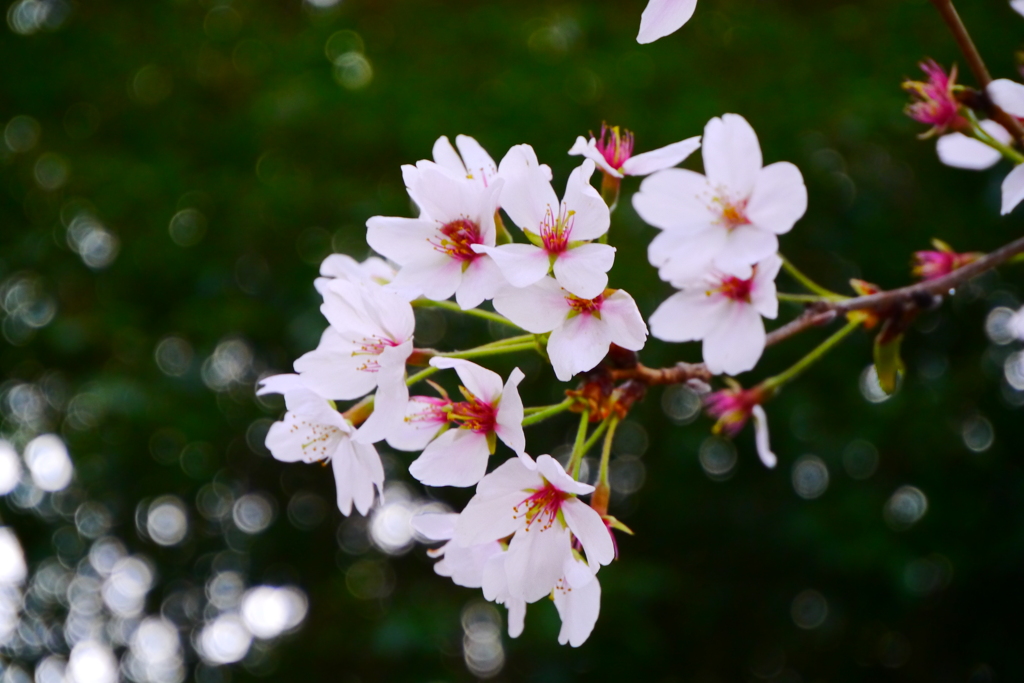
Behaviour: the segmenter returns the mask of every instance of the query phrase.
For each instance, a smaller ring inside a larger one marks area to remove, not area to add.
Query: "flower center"
[[[608,126],[602,123],[601,135],[596,141],[596,149],[605,159],[609,166],[617,170],[631,157],[634,144],[634,136],[629,130],[622,130],[617,126]]]
[[[599,316],[601,307],[606,296],[605,292],[592,299],[584,299],[576,296],[570,293],[566,293],[565,300],[570,307],[572,315],[586,314]]]
[[[732,300],[741,302],[750,303],[750,297],[753,287],[753,277],[746,280],[731,276],[722,279],[717,291]]]
[[[514,512],[516,519],[524,515],[526,519],[525,531],[530,531],[532,526],[540,524],[539,531],[544,531],[552,527],[558,517],[562,502],[570,496],[546,481],[544,486],[537,490],[515,507]]]
[[[370,356],[366,360],[363,365],[356,369],[360,371],[373,372],[379,371],[380,367],[377,357],[383,352],[386,347],[395,347],[400,344],[390,339],[374,336],[355,342],[359,347],[350,354],[353,356]]]
[[[337,427],[305,421],[301,421],[291,427],[293,432],[303,429],[308,430],[309,440],[302,444],[303,455],[307,462],[313,462],[327,459],[329,455],[333,453],[335,444],[342,433]]]
[[[472,245],[483,243],[479,227],[476,223],[465,218],[461,218],[443,225],[438,231],[439,235],[430,241],[436,251],[443,253],[456,260],[463,261],[473,261],[480,255],[473,251]]]
[[[461,402],[455,402],[451,404],[451,410],[448,414],[447,418],[449,422],[457,423],[460,428],[472,430],[477,433],[489,433],[495,431],[497,411],[492,404],[479,400],[476,396],[464,389],[464,394],[468,400]]]
[[[559,212],[557,217],[549,206],[540,226],[540,235],[545,248],[550,254],[557,254],[567,250],[574,222],[574,212],[567,209],[564,204],[559,206]]]
[[[723,197],[715,197],[713,201],[718,207],[720,215],[719,224],[728,230],[732,230],[742,225],[746,225],[751,223],[745,212],[746,210],[747,200],[735,202]]]

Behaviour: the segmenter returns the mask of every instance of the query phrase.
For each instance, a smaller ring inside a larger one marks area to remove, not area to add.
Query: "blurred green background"
[[[187,666],[202,681],[470,681],[476,677],[463,655],[464,620],[486,613],[479,594],[435,576],[420,544],[391,555],[367,542],[365,522],[338,514],[329,469],[275,462],[260,443],[283,403],[253,398],[254,381],[314,347],[324,326],[311,282],[323,257],[334,251],[365,257],[364,221],[372,215],[412,215],[398,167],[426,157],[438,135],[472,134],[498,159],[511,144],[531,143],[561,186],[578,161],[565,154],[575,138],[607,121],[634,130],[639,152],[699,134],[710,116],[742,113],[758,131],[767,161],[789,160],[801,167],[811,196],[808,214],[782,242],[784,253],[822,284],[843,291],[852,276],[890,287],[909,282],[910,254],[938,236],[962,251],[991,249],[1019,235],[1021,216],[998,217],[999,184],[1007,168],[977,174],[943,167],[903,110],[901,83],[929,55],[948,66],[960,56],[927,0],[842,3],[804,0],[700,0],[694,19],[678,33],[645,47],[634,42],[644,0],[425,0],[84,2],[16,0],[0,38],[0,297],[4,305],[0,366],[4,436],[20,447],[35,433],[53,431],[65,438],[77,468],[75,495],[103,502],[116,537],[153,560],[158,578],[147,605],[155,613],[183,589],[201,593],[214,565],[236,567],[251,583],[293,583],[308,593],[310,610],[302,629],[224,669]],[[617,492],[611,510],[637,532],[619,539],[620,561],[602,571],[603,611],[591,639],[578,651],[557,645],[558,618],[551,603],[531,606],[524,636],[503,642],[497,680],[778,681],[1021,681],[1024,537],[1021,394],[1011,384],[1017,348],[987,340],[984,319],[995,306],[1017,306],[1019,271],[1009,268],[975,281],[917,323],[904,344],[908,370],[900,392],[883,402],[862,379],[870,360],[870,337],[860,332],[767,407],[779,466],[771,472],[758,463],[749,428],[730,445],[709,438],[711,421],[695,415],[692,394],[654,391],[636,408],[616,445]],[[38,508],[6,502],[2,514],[24,544],[30,570],[54,555],[71,568],[87,550],[64,503]],[[612,241],[619,249],[611,283],[629,290],[647,316],[670,291],[646,262],[646,245],[656,232],[639,221],[627,199],[613,218]],[[1012,77],[1024,21],[1000,0],[960,7],[995,76]],[[417,330],[421,344],[456,349],[487,340],[486,325],[426,311]],[[211,490],[230,502],[257,491],[277,510],[269,529],[252,535],[207,508]],[[160,495],[176,495],[188,510],[188,537],[165,548],[145,535],[147,504]],[[405,455],[386,454],[393,495],[463,504],[467,494],[411,486]],[[769,351],[747,383],[788,366],[827,334],[815,330]],[[536,359],[522,358],[527,405],[555,401],[562,389]],[[530,452],[559,452],[576,425],[569,416],[530,430]],[[642,357],[649,366],[699,358],[699,347],[650,342]],[[0,650],[30,669],[48,648]],[[27,390],[39,398],[31,411],[18,402]]]

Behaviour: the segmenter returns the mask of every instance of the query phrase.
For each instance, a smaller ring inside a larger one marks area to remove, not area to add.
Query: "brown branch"
[[[615,369],[611,371],[612,379],[618,381],[633,379],[650,386],[655,385],[676,384],[685,382],[691,379],[710,380],[712,376],[704,363],[693,364],[680,362],[673,366],[662,368],[651,368],[638,363],[636,366],[626,369]]]
[[[966,28],[953,5],[951,0],[931,0],[950,30],[980,87],[984,91],[992,80],[990,73]],[[990,106],[990,116],[1008,130],[1020,144],[1024,145],[1024,127],[1019,120],[1008,114],[993,103]]]

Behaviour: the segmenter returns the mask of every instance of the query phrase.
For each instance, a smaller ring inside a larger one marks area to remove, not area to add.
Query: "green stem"
[[[828,297],[816,294],[797,294],[778,292],[776,297],[781,301],[785,301],[809,303],[813,303],[833,300]]]
[[[568,398],[560,404],[545,407],[541,407],[523,420],[523,426],[529,426],[538,423],[568,410],[574,403],[576,399]]]
[[[490,342],[474,348],[473,350],[475,350],[505,346],[515,344],[523,344],[532,341],[535,335],[529,334],[509,337]]]
[[[614,415],[608,420],[609,426],[604,440],[599,470],[598,486],[608,487],[609,483],[608,479],[609,475],[609,466],[612,444],[619,421],[618,417]]]
[[[850,321],[821,344],[788,369],[781,373],[763,381],[760,387],[769,392],[773,392],[783,385],[792,380],[824,356],[827,352],[840,343],[843,339],[860,326],[860,321]]]
[[[417,299],[411,302],[414,307],[433,308],[439,308],[484,319],[518,329],[522,329],[500,314],[480,309],[463,310],[457,303],[449,301],[436,301],[425,299]]]
[[[437,372],[438,368],[431,366],[407,378],[406,382],[407,386],[411,386],[428,377]]]
[[[785,256],[779,255],[782,256],[784,269],[795,279],[808,290],[828,300],[842,300],[848,298],[827,289],[817,284],[797,268]]]
[[[528,341],[530,342],[491,346],[487,345],[467,350],[442,353],[437,354],[438,357],[459,358],[465,359],[483,357],[536,349],[535,341]]]
[[[585,410],[582,413],[570,460],[566,468],[566,472],[571,472],[574,479],[578,480],[580,468],[585,449],[586,435],[589,424],[589,411]]]
[[[998,151],[1006,158],[1016,164],[1020,164],[1024,163],[1024,155],[1011,147],[1000,142],[987,133],[980,125],[972,111],[967,111],[967,117],[970,123],[973,136],[980,141]]]
[[[583,446],[583,452],[584,454],[590,451],[590,450],[608,427],[608,420],[605,420],[598,426],[587,440]]]

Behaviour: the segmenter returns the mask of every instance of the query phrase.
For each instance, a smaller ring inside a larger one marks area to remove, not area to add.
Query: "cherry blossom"
[[[612,343],[629,350],[636,351],[642,349],[646,341],[647,329],[632,297],[623,290],[606,290],[591,300],[577,297],[562,287],[548,276],[530,287],[518,288],[508,287],[494,298],[495,309],[518,326],[534,334],[550,333],[547,345],[547,351],[557,378],[561,381],[568,381],[575,374],[592,369],[605,357]]]
[[[633,156],[634,136],[629,130],[620,131],[618,126],[610,127],[602,123],[600,138],[591,136],[589,140],[579,136],[569,152],[570,155],[581,155],[593,161],[605,173],[616,178],[627,176],[643,176],[675,166],[684,160],[700,147],[700,135],[648,152]]]
[[[989,84],[986,91],[993,102],[1007,113],[1015,117],[1024,118],[1024,85],[1005,79],[996,79]],[[1007,175],[1002,184],[1002,201],[1001,212],[1004,216],[1014,209],[1024,198],[1024,164],[1019,164]]]
[[[517,387],[525,375],[517,368],[513,370],[503,387],[500,375],[467,360],[436,357],[430,361],[433,367],[455,369],[463,385],[460,389],[465,401],[453,401],[446,394],[439,398],[415,396],[410,399],[403,426],[392,432],[388,439],[390,445],[401,450],[426,450],[410,465],[409,472],[423,484],[430,486],[473,486],[485,475],[489,456],[494,452],[495,442],[498,437],[519,455],[525,457],[525,437],[522,425],[524,409]]]
[[[914,253],[914,259],[913,274],[923,280],[929,280],[944,276],[976,260],[985,254],[979,252],[957,253],[950,246],[939,240],[933,240],[934,250],[919,251]]]
[[[456,525],[454,541],[465,547],[512,536],[505,561],[505,571],[510,595],[531,603],[549,594],[572,567],[573,557],[571,536],[575,536],[586,554],[588,569],[591,573],[614,559],[614,549],[610,534],[600,515],[589,506],[578,499],[577,495],[593,493],[594,487],[573,480],[554,459],[547,455],[540,455],[535,464],[516,458],[508,460],[481,480],[474,496],[460,515]]]
[[[263,380],[257,394],[279,393],[284,395],[287,411],[283,420],[274,423],[267,434],[266,445],[275,459],[285,462],[330,462],[336,482],[338,508],[345,516],[350,515],[353,507],[361,514],[366,515],[377,496],[381,494],[384,478],[382,463],[373,444],[358,438],[358,431],[321,396],[309,388],[301,376],[292,374],[271,376]]]
[[[637,38],[637,42],[641,44],[648,44],[673,33],[683,26],[692,16],[695,10],[697,0],[650,0],[641,17],[641,24]]]
[[[441,576],[450,577],[455,584],[470,588],[481,588],[484,583],[484,570],[489,560],[504,553],[505,549],[499,541],[493,541],[466,547],[450,542],[453,537],[458,514],[452,513],[428,513],[415,516],[412,520],[413,528],[424,537],[433,541],[448,541],[443,545],[427,552],[431,558],[441,558],[434,565],[434,572]]]
[[[734,437],[744,426],[752,416],[754,422],[756,447],[761,460],[766,467],[773,468],[777,463],[777,458],[770,448],[767,417],[761,404],[766,398],[765,392],[757,387],[746,390],[739,387],[735,387],[710,394],[704,399],[708,415],[718,420],[714,428],[715,433],[725,432],[728,436]]]
[[[1013,10],[1020,14],[1024,17],[1024,0],[1011,0],[1010,4]]]
[[[553,600],[562,622],[558,638],[560,644],[569,644],[573,647],[579,647],[588,639],[596,623],[600,610],[601,588],[597,577],[584,570],[575,572],[586,577],[583,585],[570,585],[568,579],[564,579],[557,584],[553,592]],[[573,559],[573,563],[584,564],[578,560]]]
[[[918,65],[929,79],[925,82],[908,80],[903,83],[903,88],[909,92],[914,99],[905,109],[906,114],[916,121],[932,126],[922,137],[929,137],[951,130],[960,130],[968,127],[968,121],[960,114],[960,105],[955,95],[957,70],[955,65],[948,75],[942,67],[933,60],[927,60]]]
[[[705,129],[702,150],[706,176],[685,169],[665,169],[646,178],[633,198],[633,206],[646,222],[662,230],[648,246],[649,261],[659,269],[660,277],[669,282],[692,279],[711,267],[741,279],[750,279],[751,265],[777,251],[779,234],[788,232],[806,210],[807,194],[800,171],[790,162],[777,162],[762,168],[762,155],[756,134],[744,118],[734,113],[710,120]]]
[[[610,211],[600,195],[589,183],[596,164],[589,159],[571,173],[563,200],[559,202],[530,145],[518,145],[510,150],[502,160],[499,171],[505,185],[501,195],[501,205],[515,224],[523,230],[531,244],[507,244],[499,247],[483,244],[472,247],[477,251],[491,255],[510,284],[525,288],[541,279],[551,271],[562,286],[577,296],[592,298],[604,290],[608,282],[607,273],[614,261],[615,248],[607,245],[587,242],[606,234],[610,224]]]
[[[393,283],[395,290],[409,294],[422,295],[433,300],[446,300],[454,294],[462,309],[474,308],[494,294],[504,283],[501,272],[489,256],[473,247],[494,247],[496,239],[495,215],[502,186],[501,179],[494,180],[488,187],[453,177],[434,165],[422,169],[413,179],[410,194],[423,210],[419,218],[386,217],[376,216],[367,221],[367,240],[371,247],[401,267]]]
[[[526,601],[520,597],[516,597],[510,592],[506,564],[509,556],[507,550],[490,558],[484,567],[482,588],[485,599],[505,606],[508,611],[508,632],[510,637],[516,638],[523,633],[526,609]]]
[[[359,283],[371,283],[381,285],[386,285],[394,279],[396,272],[392,266],[378,257],[369,257],[361,263],[348,255],[342,254],[331,254],[322,263],[320,269],[320,276],[314,280],[314,287],[323,296],[333,279],[339,279]]]
[[[660,305],[650,318],[651,334],[664,341],[679,342],[703,340],[703,359],[712,373],[724,373],[732,375],[752,369],[763,353],[766,336],[762,316],[771,319],[776,317],[779,308],[774,281],[782,265],[781,258],[774,254],[755,264],[751,278],[744,279],[715,270],[709,270],[702,276],[687,282],[674,283],[682,289]]]
[[[941,136],[936,143],[936,151],[941,162],[948,166],[969,170],[985,170],[995,165],[1003,157],[999,151],[979,140],[959,132],[956,132]],[[1007,145],[1011,143],[1012,137],[1004,127],[992,120],[983,120],[979,124],[982,129],[1000,144]]]

